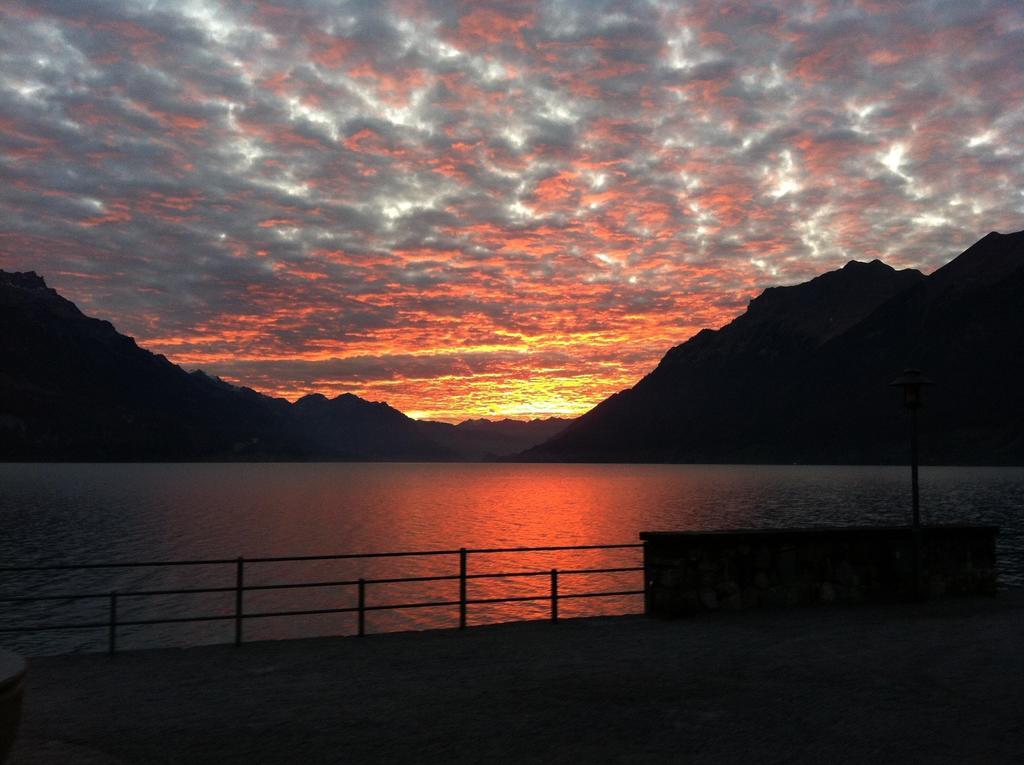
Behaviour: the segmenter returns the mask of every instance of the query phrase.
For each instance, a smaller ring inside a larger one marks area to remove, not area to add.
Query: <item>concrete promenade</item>
[[[523,623],[447,631],[256,643],[238,649],[228,646],[43,658],[30,661],[25,713],[10,765],[49,763],[393,763],[873,762],[1019,762],[1024,750],[1024,593],[1010,592],[997,597],[922,604],[722,613],[692,620],[660,621],[626,617]]]

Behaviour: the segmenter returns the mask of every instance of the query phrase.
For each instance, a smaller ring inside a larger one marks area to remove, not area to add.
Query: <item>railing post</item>
[[[652,616],[653,596],[652,590],[653,586],[653,570],[650,563],[645,541],[642,548],[643,562],[643,570],[642,574],[643,578],[644,616]]]
[[[358,609],[357,632],[358,636],[364,636],[365,632],[365,579],[361,577],[358,581]]]
[[[464,547],[459,550],[460,559],[459,590],[459,629],[465,629],[467,624],[467,551]]]
[[[552,569],[550,573],[551,579],[551,620],[553,624],[558,622],[558,569]]]
[[[109,630],[108,651],[109,655],[114,655],[116,651],[116,637],[117,615],[117,601],[118,595],[117,591],[110,592],[109,607]]]
[[[238,648],[242,643],[243,598],[244,578],[244,561],[243,557],[238,557],[236,563],[235,615],[234,624],[235,625],[234,644]]]

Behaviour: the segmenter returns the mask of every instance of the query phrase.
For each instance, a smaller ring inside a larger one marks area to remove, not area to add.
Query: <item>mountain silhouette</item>
[[[189,374],[163,357],[139,348],[133,339],[119,334],[110,323],[85,316],[34,273],[0,273],[0,460],[204,459],[269,455],[302,456],[302,445],[289,440],[286,422],[288,403],[224,383],[201,373]]]
[[[233,385],[199,371],[187,372],[163,357],[139,347],[132,338],[119,334],[109,322],[88,317],[35,274],[0,272],[0,461],[268,460],[273,459],[408,460],[468,460],[513,454],[545,439],[558,430],[546,422],[522,423],[518,433],[502,435],[500,424],[493,423],[482,447],[479,423],[470,427],[415,421],[386,404],[370,402],[348,393],[330,400],[316,393],[293,403]]]
[[[522,453],[525,460],[786,463],[893,463],[907,460],[907,423],[898,392],[886,385],[906,367],[920,367],[939,384],[928,390],[921,416],[923,461],[950,464],[1024,464],[1024,399],[1019,394],[1024,343],[1024,320],[1019,307],[1024,288],[1024,232],[1006,235],[991,233],[928,277],[912,270],[897,271],[880,262],[854,262],[798,286],[769,288],[751,302],[746,312],[718,331],[704,330],[667,352],[657,367],[633,387],[607,398],[553,438]]]
[[[417,423],[423,434],[436,443],[461,455],[464,459],[487,460],[516,454],[537,444],[547,440],[563,430],[572,420],[552,417],[527,421],[507,419],[495,421],[484,419],[470,419],[455,425],[445,423],[422,421]]]
[[[347,392],[331,400],[320,394],[308,395],[296,401],[293,407],[296,416],[298,429],[314,452],[345,459],[386,460],[446,460],[457,459],[461,456],[456,448],[443,447],[429,439],[422,431],[418,422],[384,403],[367,401]]]
[[[1006,235],[993,232],[928,277],[914,270],[897,271],[879,261],[855,262],[796,286],[770,288],[751,301],[746,312],[720,330],[704,330],[667,353],[656,368],[633,387],[614,395],[577,420],[426,422],[413,420],[390,406],[346,394],[330,399],[315,393],[292,404],[196,371],[188,372],[117,332],[109,322],[87,317],[34,273],[0,273],[0,460],[248,460],[253,459],[472,460],[514,457],[532,461],[629,461],[795,463],[889,463],[906,461],[908,423],[897,393],[886,384],[906,367],[920,367],[939,384],[928,390],[921,416],[923,461],[950,464],[1024,464],[1024,401],[1017,391],[1024,372],[1024,320],[1019,307],[1024,288],[1024,232]]]

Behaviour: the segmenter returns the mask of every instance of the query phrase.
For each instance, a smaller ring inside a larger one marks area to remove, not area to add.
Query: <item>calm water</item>
[[[384,551],[636,542],[639,531],[757,527],[906,523],[909,504],[908,470],[885,467],[408,464],[330,464],[0,465],[0,559],[7,564],[279,556]],[[925,522],[983,522],[1001,525],[1000,556],[1004,584],[1024,584],[1024,468],[922,468],[922,511]],[[233,566],[21,575],[0,587],[4,595],[234,585]],[[456,557],[248,565],[246,584],[457,573]],[[470,556],[470,573],[639,565],[639,550]],[[233,634],[230,622],[123,628],[118,641],[124,648],[228,641]],[[232,612],[233,595],[213,594],[146,599],[121,597],[119,619]],[[330,588],[246,593],[246,609],[253,612],[354,606],[355,588]],[[4,605],[2,625],[106,620],[106,600]],[[246,639],[352,633],[355,618],[346,614],[246,621]],[[104,648],[107,632],[97,629],[18,636],[0,633],[0,645],[35,654]],[[370,613],[368,631],[450,626],[456,622],[455,608]],[[456,581],[409,585],[371,585],[368,590],[369,605],[457,597]],[[470,599],[545,593],[547,577],[470,581]],[[562,593],[640,588],[639,573],[561,578]],[[559,609],[564,616],[639,611],[640,597],[565,600]],[[471,606],[470,623],[545,616],[547,603]]]

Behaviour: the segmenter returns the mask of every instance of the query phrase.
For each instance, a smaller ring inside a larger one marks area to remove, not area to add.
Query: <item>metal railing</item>
[[[0,567],[0,574],[108,569],[132,569],[166,567],[234,566],[234,586],[136,590],[0,597],[0,603],[69,602],[106,599],[108,603],[108,620],[53,624],[37,624],[0,628],[0,633],[32,633],[61,630],[104,629],[108,631],[108,653],[117,652],[118,628],[202,622],[232,621],[234,625],[234,645],[243,644],[243,622],[252,619],[354,613],[356,617],[356,635],[366,634],[366,616],[367,612],[427,608],[458,608],[460,630],[467,627],[468,606],[550,601],[550,620],[557,624],[560,600],[643,595],[645,589],[559,593],[559,577],[620,573],[643,572],[643,566],[627,566],[468,573],[469,555],[483,555],[643,548],[641,543],[623,544],[488,548],[295,556],[211,559],[200,560],[38,565]],[[458,556],[458,573],[424,576],[343,579],[326,581],[292,582],[253,585],[245,583],[246,567],[256,564],[391,558],[424,558],[433,556]],[[125,598],[146,598],[163,596],[234,593],[233,613],[127,619],[118,619],[119,601]],[[356,605],[350,607],[301,609],[278,611],[246,611],[244,594],[248,592],[339,587],[356,587]],[[368,603],[367,587],[392,584],[452,581],[459,581],[458,600],[433,600],[398,603]],[[544,594],[481,598],[468,598],[469,580],[527,578],[548,576],[551,590]]]

